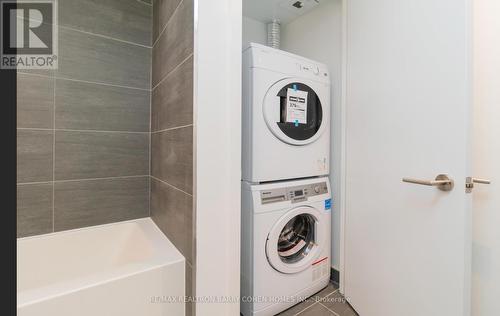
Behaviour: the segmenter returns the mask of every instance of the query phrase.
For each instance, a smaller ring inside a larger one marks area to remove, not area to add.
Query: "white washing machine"
[[[329,171],[330,131],[330,81],[328,69],[325,65],[293,54],[258,44],[251,43],[243,52],[243,129],[242,176],[243,180],[255,183],[270,181],[327,175]]]
[[[274,315],[296,304],[319,291],[328,285],[330,274],[330,255],[331,199],[329,181],[327,177],[253,185],[247,182],[242,182],[241,296],[241,313],[245,316],[255,315],[262,316]]]

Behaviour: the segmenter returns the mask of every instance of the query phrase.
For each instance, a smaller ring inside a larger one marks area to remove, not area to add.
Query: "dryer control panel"
[[[265,190],[260,191],[261,203],[266,204],[281,202],[286,201],[290,201],[293,203],[305,201],[312,196],[320,195],[328,193],[328,187],[326,182],[321,182],[317,183],[281,188]]]
[[[316,76],[321,76],[327,78],[328,76],[328,72],[317,65],[308,64],[304,63],[296,63],[297,67],[297,69],[301,72],[310,73]]]

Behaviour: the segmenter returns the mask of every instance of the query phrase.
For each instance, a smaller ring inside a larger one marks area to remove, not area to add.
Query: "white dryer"
[[[242,182],[241,296],[241,313],[245,316],[255,315],[262,316],[274,315],[300,302],[328,285],[330,274],[330,263],[331,201],[329,181],[326,177],[310,179],[252,185],[247,182]]]
[[[330,128],[330,81],[328,69],[325,65],[293,54],[258,44],[251,43],[243,52],[243,126],[242,179],[254,183],[325,175],[329,174]]]

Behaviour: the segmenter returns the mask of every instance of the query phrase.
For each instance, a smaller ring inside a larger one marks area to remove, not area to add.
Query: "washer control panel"
[[[288,187],[284,188],[280,188],[260,191],[261,203],[263,204],[267,204],[286,201],[290,201],[293,203],[305,201],[310,197],[324,194],[328,193],[328,187],[326,182],[320,182],[311,184]]]

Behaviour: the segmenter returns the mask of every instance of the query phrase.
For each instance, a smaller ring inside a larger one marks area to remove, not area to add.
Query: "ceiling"
[[[329,1],[327,0],[243,0],[243,15],[250,18],[266,23],[270,22],[274,19],[278,19],[283,25],[306,13],[318,6],[321,1]]]

